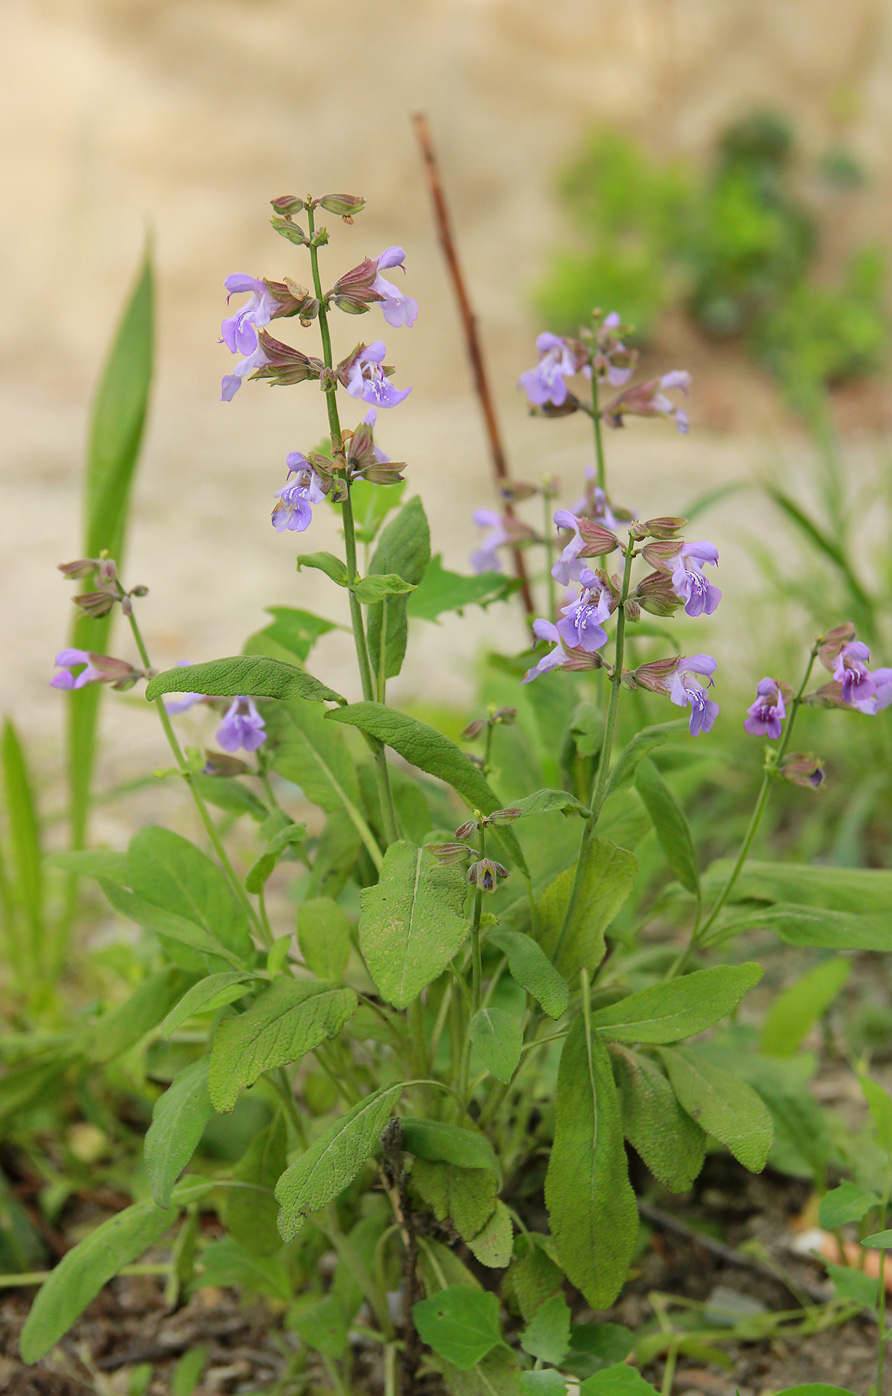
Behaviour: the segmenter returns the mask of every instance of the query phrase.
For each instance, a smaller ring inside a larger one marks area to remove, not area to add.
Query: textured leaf
[[[315,1298],[310,1294],[304,1295],[289,1309],[286,1323],[302,1340],[308,1347],[329,1358],[337,1360],[344,1356],[348,1347],[348,1332],[341,1307],[336,1298],[330,1293],[322,1298]]]
[[[347,587],[349,583],[349,575],[345,563],[339,558],[328,552],[322,551],[313,554],[297,556],[296,565],[299,573],[304,567],[322,571],[339,586]]]
[[[287,1132],[284,1115],[280,1112],[253,1140],[232,1171],[233,1180],[250,1184],[250,1188],[228,1188],[223,1191],[223,1213],[227,1228],[245,1251],[252,1255],[268,1255],[278,1251],[282,1244],[277,1225],[278,1207],[274,1195],[276,1183],[286,1167]]]
[[[421,1339],[439,1355],[463,1371],[472,1368],[501,1341],[498,1298],[494,1293],[473,1291],[464,1286],[455,1286],[417,1303],[412,1307],[412,1318]]]
[[[532,1357],[555,1365],[560,1365],[570,1346],[571,1311],[562,1294],[555,1294],[540,1306],[522,1334],[520,1340],[522,1348]]]
[[[569,1001],[569,991],[566,982],[551,963],[538,943],[525,933],[495,929],[488,934],[487,943],[499,950],[506,956],[511,977],[537,1000],[544,1012],[554,1019],[560,1018],[566,1011]]]
[[[190,981],[188,976],[172,965],[147,977],[126,1001],[99,1017],[94,1025],[94,1044],[91,1055],[95,1061],[107,1062],[127,1050],[161,1022],[183,993]]]
[[[633,779],[639,762],[646,757],[654,750],[686,732],[689,726],[686,719],[678,719],[667,723],[651,726],[638,733],[622,751],[611,773],[607,791],[608,796],[618,790],[627,782]]]
[[[521,817],[557,812],[575,812],[586,819],[591,812],[570,792],[561,790],[541,789],[522,799],[511,802],[510,808],[521,810]]]
[[[428,524],[420,498],[416,496],[403,506],[382,531],[370,565],[367,583],[372,583],[374,578],[392,574],[414,587],[420,583],[430,559],[430,536]],[[370,597],[375,603],[369,607],[367,618],[367,636],[372,669],[375,674],[386,679],[399,675],[405,655],[407,640],[407,598],[404,593],[381,600]]]
[[[892,1155],[892,1099],[887,1091],[867,1077],[859,1077],[859,1083],[870,1113],[876,1127],[880,1146],[887,1154]]]
[[[488,1006],[479,1010],[472,1019],[469,1030],[471,1041],[482,1063],[490,1073],[505,1084],[509,1084],[520,1061],[523,1037],[517,1017],[505,1010]]]
[[[438,1161],[447,1162],[466,1169],[484,1168],[490,1170],[500,1180],[501,1175],[499,1164],[489,1139],[478,1131],[439,1121],[405,1118],[401,1120],[403,1149],[418,1158],[433,1162]]]
[[[601,838],[595,838],[591,845],[588,865],[574,916],[563,945],[557,967],[565,978],[572,978],[584,964],[592,973],[599,965],[605,952],[604,933],[631,892],[637,876],[637,862],[632,854]],[[547,957],[553,961],[576,870],[572,867],[565,870],[543,893],[538,904],[538,939]]]
[[[284,977],[272,983],[253,1003],[246,1012],[223,1020],[216,1031],[210,1059],[209,1090],[215,1109],[221,1112],[232,1111],[241,1088],[252,1085],[264,1071],[293,1062],[337,1034],[355,1010],[358,1002],[352,990],[314,981],[301,981]]]
[[[408,582],[393,572],[380,575],[371,575],[358,581],[352,589],[358,600],[363,604],[379,603],[391,597],[403,597],[413,590],[415,584]]]
[[[153,699],[167,693],[190,692],[226,697],[249,696],[285,700],[296,698],[315,701],[345,702],[342,696],[300,668],[263,655],[242,655],[195,665],[179,666],[155,675],[146,688],[146,698]]]
[[[620,1093],[622,1121],[625,1136],[655,1177],[673,1193],[687,1192],[702,1169],[707,1142],[705,1133],[681,1107],[665,1074],[652,1058],[617,1046],[611,1053],[614,1071]]]
[[[505,1279],[503,1292],[511,1292],[524,1320],[528,1323],[543,1301],[562,1288],[565,1275],[549,1254],[549,1248],[553,1248],[552,1238],[528,1232],[519,1234],[515,1243],[515,1258]]]
[[[341,733],[324,721],[323,709],[314,704],[298,699],[276,706],[268,715],[267,726],[271,747],[273,768],[282,776],[300,786],[307,798],[330,813],[342,810],[348,801],[356,806],[359,796],[355,765]]]
[[[760,1172],[767,1161],[772,1139],[771,1117],[764,1103],[754,1090],[742,1080],[714,1066],[701,1055],[688,1048],[660,1049],[660,1054],[679,1102],[691,1117],[708,1133],[725,1145],[739,1162],[753,1172]]]
[[[873,1209],[881,1206],[881,1200],[879,1196],[858,1186],[854,1183],[846,1180],[821,1198],[819,1206],[819,1220],[821,1227],[827,1230],[835,1230],[844,1225],[860,1221]]]
[[[441,1223],[450,1218],[464,1241],[469,1242],[482,1231],[493,1214],[496,1206],[498,1179],[490,1169],[459,1167],[451,1163],[415,1158],[411,1176],[413,1186],[423,1202],[427,1204]]]
[[[180,1174],[189,1161],[213,1112],[213,1108],[208,1091],[208,1057],[204,1056],[180,1072],[154,1104],[152,1120],[144,1140],[144,1160],[152,1197],[159,1208],[169,1207],[173,1188]]]
[[[885,952],[892,950],[892,927],[887,914],[860,914],[856,912],[832,910],[815,906],[781,903],[771,906],[743,910],[735,909],[725,914],[709,937],[711,945],[722,943],[743,932],[756,929],[771,929],[786,943],[801,947],[840,950],[867,950]]]
[[[244,654],[267,654],[274,658],[288,661],[295,658],[302,664],[307,658],[317,639],[336,628],[334,623],[297,608],[278,606],[264,608],[273,618],[272,623],[250,637],[243,648]]]
[[[212,1243],[201,1252],[203,1271],[194,1288],[212,1286],[219,1288],[241,1287],[287,1303],[293,1295],[285,1267],[279,1257],[252,1255],[245,1251],[233,1237],[225,1237]]]
[[[478,809],[486,815],[503,806],[480,771],[458,746],[432,727],[392,708],[374,702],[360,702],[335,710],[329,710],[327,716],[337,721],[351,724],[396,750],[409,763],[446,782],[462,797],[471,809]],[[499,829],[498,836],[505,844],[511,857],[524,872],[526,867],[520,847],[511,829],[505,826]]]
[[[25,1363],[34,1363],[49,1351],[106,1283],[158,1241],[177,1216],[179,1207],[203,1194],[213,1186],[212,1182],[198,1184],[190,1180],[175,1191],[175,1206],[162,1210],[150,1199],[140,1202],[109,1218],[65,1254],[38,1292],[21,1334],[21,1353]]]
[[[110,904],[124,916],[170,940],[213,958],[218,965],[222,961],[232,966],[240,964],[240,958],[224,949],[205,928],[183,915],[179,915],[155,903],[137,895],[126,888],[100,877],[98,882]]]
[[[11,721],[4,721],[0,753],[2,759],[4,804],[10,841],[15,855],[15,890],[26,921],[27,931],[17,936],[11,924],[7,930],[7,950],[14,955],[20,976],[37,980],[45,969],[43,898],[44,892],[39,819],[31,780],[22,744]]]
[[[584,1381],[579,1389],[581,1396],[657,1396],[655,1389],[650,1383],[646,1381],[634,1367],[622,1363],[604,1369]]]
[[[324,1207],[349,1185],[377,1146],[380,1136],[403,1089],[402,1083],[379,1090],[364,1098],[344,1114],[287,1169],[277,1183],[276,1196],[281,1206],[279,1226],[283,1239],[289,1241],[300,1231],[306,1217]]]
[[[387,514],[399,507],[406,485],[405,481],[396,482],[385,489],[364,480],[358,480],[351,485],[351,498],[354,514],[356,537],[359,542],[370,543],[374,540]]]
[[[359,929],[360,948],[368,970],[383,998],[399,1009],[407,1007],[446,967],[466,938],[470,923],[463,910],[467,892],[467,882],[461,869],[438,866],[422,849],[402,840],[388,847],[378,883],[362,890]]]
[[[517,589],[515,581],[499,573],[490,571],[472,575],[460,574],[443,569],[441,555],[437,553],[430,561],[418,586],[408,600],[408,613],[410,617],[434,622],[443,613],[462,610],[469,605],[487,606],[493,602],[504,599]]]
[[[286,827],[280,830],[270,841],[267,848],[249,871],[245,879],[245,885],[248,892],[257,893],[261,890],[272,873],[280,857],[294,844],[306,840],[306,825],[301,823],[289,823]]]
[[[241,904],[235,897],[221,869],[188,840],[165,828],[149,825],[141,829],[130,841],[127,854],[127,864],[131,888],[137,897],[191,921],[204,930],[218,953],[221,946],[243,964],[250,965],[255,957],[246,914]]]
[[[520,1382],[521,1396],[566,1396],[567,1390],[567,1379],[554,1368],[522,1372]]]
[[[723,1019],[737,1007],[747,991],[759,981],[763,972],[758,963],[736,966],[718,966],[646,988],[594,1013],[591,1022],[605,1038],[630,1043],[669,1044],[698,1034]]]
[[[192,987],[170,1011],[161,1025],[161,1037],[167,1037],[197,1013],[212,1013],[228,1004],[233,1004],[247,992],[247,985],[255,982],[255,976],[243,970],[226,970],[221,974],[210,974]]]
[[[479,1263],[490,1268],[505,1268],[511,1260],[513,1249],[513,1224],[508,1208],[498,1199],[492,1214],[480,1231],[467,1242],[470,1250]]]
[[[524,1374],[514,1353],[506,1346],[497,1346],[472,1368],[464,1371],[440,1358],[436,1363],[444,1377],[445,1389],[453,1396],[522,1396],[521,1384]]]
[[[801,976],[774,1000],[763,1021],[760,1037],[760,1050],[770,1055],[789,1056],[796,1052],[812,1027],[823,1015],[845,985],[850,975],[851,963],[838,957],[824,961]]]
[[[342,979],[350,953],[350,924],[341,908],[329,897],[309,899],[299,905],[297,919],[297,936],[302,956],[307,966],[318,978],[338,982]]]
[[[596,1310],[611,1306],[626,1279],[638,1234],[637,1204],[629,1181],[618,1098],[607,1051],[596,1034],[588,1035],[582,1017],[576,1019],[564,1044],[558,1076],[554,1141],[545,1182],[545,1197],[559,1261],[570,1280]]]
[[[596,1372],[624,1361],[635,1344],[634,1334],[625,1326],[609,1323],[571,1324],[571,1339],[569,1351],[562,1365],[566,1371],[580,1379],[585,1380]]]
[[[735,884],[731,895],[733,901],[752,900],[788,903],[844,912],[885,914],[892,903],[892,870],[859,869],[748,860]],[[722,859],[711,864],[703,880],[704,896],[716,895],[725,884],[733,866],[732,859]]]
[[[696,894],[700,885],[699,867],[687,819],[669,787],[652,761],[646,758],[638,762],[635,777],[636,788],[652,820],[657,837],[666,859],[679,882],[690,892]]]

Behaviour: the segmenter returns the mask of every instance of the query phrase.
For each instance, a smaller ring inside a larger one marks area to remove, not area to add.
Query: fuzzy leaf
[[[492,1215],[478,1233],[467,1242],[470,1250],[479,1263],[489,1268],[503,1269],[508,1266],[512,1256],[514,1234],[511,1216],[505,1204],[497,1200]]]
[[[94,1043],[91,1055],[95,1061],[106,1062],[126,1051],[148,1032],[157,1026],[181,996],[189,983],[189,977],[172,965],[147,977],[128,999],[97,1019],[94,1025]]]
[[[359,929],[360,949],[372,978],[385,1000],[400,1009],[407,1007],[446,967],[464,941],[471,925],[463,910],[467,891],[466,877],[459,868],[439,867],[423,850],[404,840],[388,847],[378,883],[362,890]]]
[[[251,1255],[268,1255],[277,1252],[282,1244],[277,1225],[278,1209],[273,1192],[278,1179],[286,1168],[287,1131],[284,1114],[280,1112],[265,1129],[256,1135],[232,1171],[233,1180],[250,1184],[250,1188],[228,1188],[224,1190],[223,1210],[226,1226],[240,1246]],[[259,1193],[257,1187],[268,1190]]]
[[[175,915],[185,917],[205,932],[211,947],[219,953],[221,946],[244,965],[252,965],[255,957],[246,913],[235,897],[222,870],[191,842],[170,830],[149,824],[131,838],[127,853],[127,862],[130,884],[135,896]]]
[[[605,954],[604,933],[631,892],[637,876],[637,861],[631,853],[602,838],[595,838],[592,843],[581,894],[557,964],[558,971],[567,979],[574,977],[583,964],[593,973]],[[553,961],[576,870],[568,867],[542,894],[537,908],[539,921],[538,939],[547,957]]]
[[[458,1167],[452,1163],[415,1158],[411,1176],[413,1187],[421,1198],[432,1210],[438,1221],[442,1222],[451,1219],[462,1239],[468,1242],[481,1233],[495,1210],[498,1187],[498,1180],[491,1169]]]
[[[490,1073],[505,1084],[509,1084],[519,1064],[523,1042],[523,1037],[517,1017],[503,1009],[488,1007],[479,1010],[472,1019],[469,1030],[471,1041],[482,1063]]]
[[[510,807],[520,809],[522,817],[557,812],[575,812],[585,819],[591,812],[571,793],[563,790],[541,789],[522,799],[510,802]]]
[[[618,1046],[611,1051],[614,1072],[620,1092],[623,1129],[625,1136],[659,1182],[675,1193],[687,1192],[702,1169],[707,1142],[705,1133],[681,1107],[665,1074],[651,1057]]]
[[[660,1054],[677,1097],[684,1110],[708,1133],[725,1145],[743,1166],[756,1173],[764,1168],[771,1147],[773,1128],[770,1114],[760,1096],[742,1080],[715,1066],[690,1048],[660,1048]]]
[[[636,788],[652,820],[657,837],[665,857],[676,877],[687,890],[694,894],[699,891],[700,880],[698,863],[688,822],[674,795],[653,762],[646,758],[638,763],[635,778]]]
[[[179,1072],[155,1103],[152,1120],[144,1140],[144,1160],[152,1197],[159,1208],[168,1208],[176,1180],[189,1161],[213,1112],[213,1108],[208,1091],[208,1057],[204,1056]]]
[[[146,688],[146,698],[154,699],[166,693],[189,692],[226,697],[249,696],[285,700],[297,697],[307,700],[346,703],[343,697],[302,669],[263,655],[243,655],[190,666],[179,666],[155,675]]]
[[[474,575],[465,575],[443,569],[441,555],[437,554],[431,559],[417,588],[408,601],[408,617],[435,622],[440,615],[454,611],[460,612],[468,605],[479,605],[484,608],[496,601],[505,599],[517,589],[517,583],[500,573],[490,571]]]
[[[358,1002],[352,990],[314,981],[301,981],[283,977],[275,981],[257,998],[246,1012],[223,1020],[216,1031],[210,1058],[209,1089],[215,1110],[226,1113],[233,1109],[240,1090],[253,1084],[265,1070],[293,1062],[339,1032],[355,1010]]]
[[[762,968],[757,962],[738,966],[717,966],[660,984],[652,985],[592,1014],[592,1025],[607,1039],[629,1043],[668,1044],[696,1035],[723,1019],[736,1008],[744,996],[762,977]]]
[[[403,506],[382,531],[370,565],[367,581],[370,585],[377,579],[396,574],[397,580],[402,580],[405,593],[420,583],[430,559],[430,536],[428,523],[420,498],[416,496]],[[367,617],[367,636],[372,669],[375,674],[386,679],[399,674],[405,656],[407,640],[407,594],[391,594],[389,599],[380,600],[372,595],[368,599],[376,603],[370,606]]]
[[[284,852],[295,843],[305,841],[307,833],[306,824],[290,823],[270,841],[264,852],[249,871],[245,879],[246,889],[252,893],[258,893],[264,886]]]
[[[322,551],[307,555],[300,555],[295,559],[298,573],[305,567],[322,571],[339,586],[347,588],[349,581],[349,576],[347,568],[344,562],[329,552]]]
[[[248,990],[247,986],[256,980],[256,976],[249,972],[241,971],[229,971],[208,976],[192,986],[167,1015],[161,1024],[161,1036],[167,1038],[188,1019],[201,1013],[210,1013],[241,998]]]
[[[345,809],[345,796],[354,806],[358,803],[359,793],[355,765],[341,733],[323,720],[323,708],[296,698],[289,703],[276,706],[266,720],[271,747],[273,768],[282,776],[300,786],[309,800],[331,813]]]
[[[501,951],[507,958],[509,971],[513,979],[534,997],[548,1016],[557,1020],[565,1013],[569,1003],[569,990],[566,982],[551,963],[538,943],[525,933],[497,929],[489,933],[487,943]]]
[[[498,1297],[494,1293],[473,1291],[465,1286],[455,1286],[417,1303],[412,1307],[412,1319],[422,1340],[440,1356],[464,1372],[479,1363],[501,1340]]]
[[[557,1294],[546,1300],[539,1308],[521,1335],[521,1346],[531,1357],[556,1365],[560,1365],[570,1346],[571,1311],[562,1294]]]
[[[564,1044],[558,1076],[554,1141],[545,1182],[545,1197],[559,1261],[571,1281],[595,1310],[612,1305],[626,1278],[638,1235],[637,1203],[629,1181],[618,1098],[607,1051],[596,1034],[588,1035],[583,1018],[576,1019]]]
[[[297,919],[297,936],[302,956],[309,969],[320,979],[338,982],[342,979],[350,953],[350,924],[341,908],[329,897],[309,899],[299,905]]]
[[[334,623],[297,608],[278,606],[264,608],[268,614],[273,617],[272,623],[250,637],[243,647],[243,653],[252,655],[263,654],[288,662],[298,659],[300,665],[304,663],[317,639],[336,628]]]
[[[652,751],[688,731],[688,722],[684,719],[678,719],[667,723],[651,726],[638,733],[622,751],[611,773],[607,791],[608,796],[634,778],[639,762]]]
[[[355,583],[352,589],[358,600],[363,604],[369,605],[383,601],[387,598],[404,596],[414,589],[414,584],[406,581],[394,572],[380,575],[371,574]]]
[[[840,958],[832,958],[822,962],[798,978],[774,1000],[763,1021],[760,1037],[760,1050],[770,1055],[789,1056],[796,1052],[812,1027],[823,1015],[845,985],[851,972],[851,962]]]
[[[478,1131],[439,1121],[406,1118],[401,1120],[403,1149],[418,1158],[433,1162],[442,1161],[467,1169],[483,1168],[492,1172],[497,1179],[501,1179],[500,1168],[492,1146],[487,1137]]]

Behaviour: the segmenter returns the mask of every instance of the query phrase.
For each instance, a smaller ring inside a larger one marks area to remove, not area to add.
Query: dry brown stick
[[[451,277],[459,308],[476,391],[480,402],[487,434],[497,490],[509,479],[509,472],[491,394],[477,329],[477,321],[469,300],[452,233],[449,215],[426,115],[420,111],[414,113],[412,118],[425,164],[441,245]],[[521,548],[513,547],[512,554],[516,576],[521,583],[520,594],[527,619],[534,617],[536,610]],[[503,503],[503,512],[509,519],[515,516],[510,500]]]

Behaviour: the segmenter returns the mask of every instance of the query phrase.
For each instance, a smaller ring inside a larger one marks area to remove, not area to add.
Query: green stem
[[[309,1143],[304,1123],[297,1108],[290,1082],[284,1068],[278,1068],[273,1074],[272,1079],[274,1087],[282,1100],[301,1147],[305,1151],[309,1147]]]
[[[616,727],[619,697],[621,686],[625,630],[625,602],[629,596],[632,563],[634,556],[634,542],[630,537],[625,550],[625,562],[620,603],[617,608],[614,666],[604,731],[596,779],[590,799],[591,812],[584,824],[572,887],[558,941],[552,958],[555,964],[559,963],[560,954],[578,905],[587,868],[595,828],[600,811],[606,797],[610,771],[610,760]]]
[[[551,514],[551,507],[553,496],[549,487],[550,481],[546,481],[543,485],[542,495],[543,501],[543,530],[545,553],[547,600],[547,618],[553,622],[557,613],[557,605],[556,584],[552,572],[554,560],[554,526]]]
[[[470,1014],[471,1022],[481,1006],[482,987],[481,927],[483,892],[477,887],[474,894],[473,915],[471,931],[472,977]],[[471,1043],[469,1031],[463,1047],[461,1069],[461,1094],[463,1101],[467,1102]],[[482,826],[479,831],[479,856],[482,860],[485,856],[485,831]]]
[[[222,843],[204,800],[195,782],[180,746],[162,698],[153,701],[165,734],[178,767],[189,788],[210,842],[237,898],[245,910],[252,925],[265,944],[271,944],[262,922],[248,896],[241,880],[236,873]],[[151,668],[149,657],[135,615],[132,610],[128,618],[139,655],[146,670]]]
[[[602,435],[602,421],[599,400],[598,382],[596,368],[592,364],[592,415],[596,456],[597,478],[598,487],[606,492],[606,467]]]
[[[886,1250],[880,1249],[879,1260],[878,1335],[878,1341],[876,1377],[876,1396],[883,1396],[883,1385],[886,1343],[885,1323],[886,1301],[885,1272]],[[883,1195],[880,1222],[880,1230],[885,1230],[887,1213],[892,1189],[892,1160],[888,1166]]]
[[[347,493],[341,504],[345,543],[345,557],[348,575],[348,594],[352,629],[364,701],[374,701],[375,695],[361,604],[355,595],[354,586],[358,573],[355,528],[349,479],[345,479]],[[399,835],[384,746],[373,738],[372,744],[386,843],[390,844],[398,839]],[[328,369],[333,366],[331,339],[318,264],[318,248],[313,244],[314,212],[311,204],[307,209],[310,240],[309,250],[315,295],[319,302],[318,316],[324,363]],[[341,430],[336,399],[336,385],[332,385],[325,393],[329,423],[333,447],[341,442]]]

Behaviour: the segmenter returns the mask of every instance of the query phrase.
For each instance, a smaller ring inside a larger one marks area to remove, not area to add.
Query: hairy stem
[[[599,393],[596,366],[592,364],[592,417],[596,457],[597,481],[599,488],[606,492],[606,466],[602,434],[602,418],[599,403]]]

